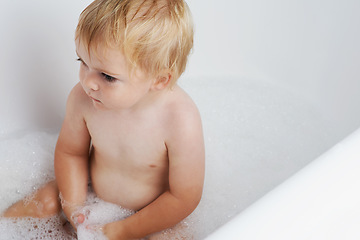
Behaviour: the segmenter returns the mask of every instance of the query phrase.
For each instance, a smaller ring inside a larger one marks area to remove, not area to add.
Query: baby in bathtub
[[[20,201],[9,208],[4,215],[8,217],[19,217],[26,216],[42,218],[57,214],[62,210],[74,227],[85,220],[86,214],[78,212],[86,200],[89,178],[96,196],[104,200],[137,212],[124,220],[109,223],[98,227],[110,239],[138,239],[171,227],[178,223],[192,212],[198,204],[202,194],[204,175],[204,146],[200,114],[190,97],[175,83],[185,69],[187,58],[193,43],[193,29],[189,10],[184,0],[95,0],[81,13],[75,36],[76,52],[80,63],[79,82],[72,90],[68,98],[65,117],[55,150],[55,172],[56,180],[47,184],[35,193],[30,202]]]

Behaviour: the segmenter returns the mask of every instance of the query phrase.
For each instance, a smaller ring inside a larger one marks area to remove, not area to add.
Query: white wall
[[[39,125],[47,125],[58,126],[64,113],[65,103],[67,95],[72,86],[76,83],[78,74],[78,65],[76,57],[73,38],[78,17],[82,9],[91,1],[80,1],[64,0],[60,1],[50,0],[12,0],[10,1],[3,1],[0,10],[0,96],[1,103],[0,108],[1,118],[0,123],[5,121],[19,121],[20,119],[33,120]]]
[[[234,0],[188,0],[196,25],[195,48],[184,78],[205,77],[215,77],[225,83],[228,76],[257,78],[273,82],[306,94],[309,99],[319,103],[328,117],[339,123],[339,135],[344,136],[360,124],[360,112],[357,104],[360,100],[358,92],[360,88],[360,13],[360,0],[248,0],[244,1]],[[45,109],[49,112],[54,111],[52,115],[62,114],[67,93],[77,80],[77,71],[78,65],[75,61],[73,34],[80,11],[92,1],[52,0],[13,0],[3,2],[0,11],[0,99],[2,108],[12,103],[26,101],[28,108]]]
[[[360,126],[360,111],[358,105],[360,101],[360,28],[360,1],[356,0],[250,0],[243,1],[235,0],[226,0],[222,1],[212,0],[203,1],[193,0],[188,2],[192,9],[195,21],[197,25],[196,32],[195,50],[189,68],[189,75],[208,76],[216,76],[225,79],[230,75],[258,78],[271,81],[305,94],[310,100],[318,103],[328,118],[332,119],[340,127],[336,130],[340,138]]]

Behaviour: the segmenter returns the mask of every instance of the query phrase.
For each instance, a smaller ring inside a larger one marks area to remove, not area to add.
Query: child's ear
[[[171,75],[168,71],[167,73],[160,74],[155,80],[152,86],[152,89],[155,90],[161,90],[165,88],[169,85],[171,79]]]

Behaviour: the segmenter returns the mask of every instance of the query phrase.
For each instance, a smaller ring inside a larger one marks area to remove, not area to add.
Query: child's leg
[[[4,212],[3,217],[29,217],[40,218],[49,217],[56,214],[60,212],[61,208],[59,196],[59,191],[57,186],[56,181],[51,181],[38,190],[30,197],[24,199],[16,203],[10,207]]]

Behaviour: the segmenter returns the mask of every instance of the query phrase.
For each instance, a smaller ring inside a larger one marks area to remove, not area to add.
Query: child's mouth
[[[89,96],[92,100],[96,102],[101,103],[101,101],[90,96]]]

